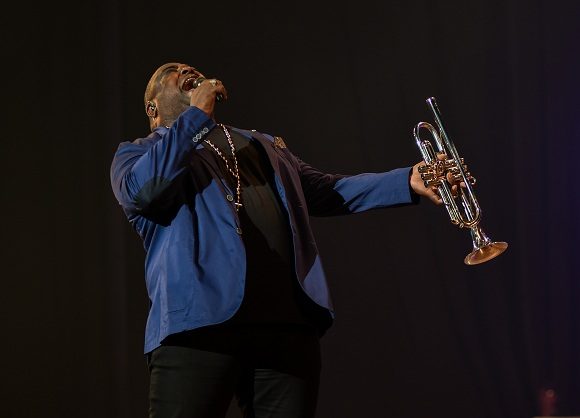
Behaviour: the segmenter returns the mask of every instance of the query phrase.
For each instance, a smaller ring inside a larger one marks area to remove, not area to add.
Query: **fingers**
[[[442,199],[439,195],[436,189],[437,188],[429,188],[431,189],[427,189],[426,197],[428,197],[434,204],[439,205],[443,204],[443,200]]]
[[[227,90],[221,81],[217,79],[202,79],[194,89],[190,90],[190,105],[195,106],[202,110],[208,115],[212,116],[214,112],[215,103],[223,100],[227,100]]]
[[[227,100],[227,91],[225,87],[221,81],[217,79],[209,79],[203,81],[202,84],[207,83],[212,86],[211,87],[209,91],[210,92],[214,94],[217,101],[226,100]]]
[[[221,81],[217,79],[210,79],[205,81],[212,85],[215,95],[217,101],[226,100],[227,100],[227,91],[225,87]]]
[[[212,96],[216,97],[219,93],[223,98],[227,98],[227,91],[225,87],[221,81],[217,79],[207,79],[200,77],[196,82],[195,86],[190,92],[192,99],[197,96],[197,97],[206,96]]]
[[[421,176],[418,172],[419,167],[427,164],[423,161],[416,164],[413,168],[413,174],[411,178],[411,185],[414,191],[418,194],[426,197],[434,203],[440,205],[444,203],[440,195],[436,186],[428,187],[424,186]],[[467,187],[465,183],[457,173],[455,175],[451,172],[447,172],[444,177],[438,179],[444,182],[448,182],[449,190],[453,199],[459,197],[461,190],[460,188],[465,188]],[[439,161],[445,161],[447,157],[446,153],[442,152],[437,152],[436,156]]]
[[[453,198],[456,198],[458,195],[458,187],[457,185],[453,185],[451,188],[451,193]]]
[[[421,161],[413,166],[410,179],[410,185],[414,192],[421,196],[423,196],[427,198],[437,205],[442,204],[442,200],[436,192],[436,187],[426,187],[420,173],[418,172],[419,167],[426,165],[424,161]]]

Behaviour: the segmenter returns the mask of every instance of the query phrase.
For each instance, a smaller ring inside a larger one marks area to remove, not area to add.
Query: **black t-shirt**
[[[241,224],[243,240],[246,252],[246,263],[247,267],[244,299],[239,310],[229,322],[248,324],[297,324],[317,327],[318,321],[328,319],[329,313],[306,296],[297,280],[294,267],[293,247],[287,212],[277,192],[273,169],[261,144],[255,140],[251,140],[236,132],[228,129],[235,147],[241,183],[241,198],[242,206],[238,212]],[[233,169],[234,163],[229,145],[222,129],[218,126],[208,134],[207,139],[217,146],[228,161],[229,166]],[[235,199],[236,179],[227,170],[224,162],[208,144],[203,143],[215,156]]]

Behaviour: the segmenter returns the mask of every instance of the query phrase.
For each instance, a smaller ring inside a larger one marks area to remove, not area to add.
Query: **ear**
[[[156,115],[158,114],[156,105],[152,101],[148,101],[146,104],[146,113],[148,117],[153,119],[158,116]]]

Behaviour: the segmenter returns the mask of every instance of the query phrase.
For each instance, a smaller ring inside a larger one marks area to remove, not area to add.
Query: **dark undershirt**
[[[247,267],[245,292],[242,304],[237,313],[228,322],[232,324],[295,324],[313,327],[323,318],[327,318],[328,312],[316,304],[304,293],[295,275],[292,239],[286,210],[276,190],[273,169],[265,151],[260,143],[228,129],[235,147],[241,183],[242,206],[238,213],[241,222],[242,236],[246,252],[246,263]],[[234,167],[231,150],[223,131],[218,125],[206,138],[219,148],[228,159],[230,167]],[[235,199],[236,180],[230,173],[224,176]],[[212,150],[223,173],[227,172],[224,161]],[[204,144],[208,150],[212,149],[208,144]]]

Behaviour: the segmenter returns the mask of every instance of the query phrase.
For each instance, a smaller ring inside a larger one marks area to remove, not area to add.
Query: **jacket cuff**
[[[420,195],[415,192],[412,188],[410,183],[413,171],[413,167],[410,167],[409,171],[408,180],[408,187],[411,199],[411,203],[416,204],[420,203]]]

